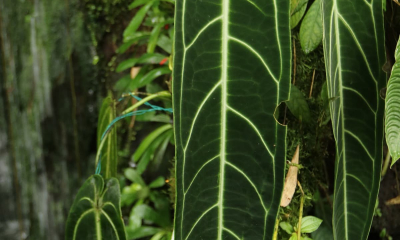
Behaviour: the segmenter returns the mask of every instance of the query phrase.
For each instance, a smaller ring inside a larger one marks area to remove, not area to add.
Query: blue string
[[[134,111],[120,116],[114,119],[107,127],[102,135],[100,142],[101,142],[106,135],[108,133],[115,123],[124,118],[132,116],[142,115],[149,112],[158,111],[163,111],[173,113],[173,112],[172,108],[164,108],[159,106],[153,105],[145,101],[144,105],[151,107],[150,109],[140,110]],[[98,163],[96,169],[95,174],[100,174],[101,170],[101,154],[100,154]],[[140,97],[136,96],[131,93],[128,94],[137,100],[139,101],[143,100]],[[124,99],[124,97],[122,97],[117,101],[120,101]]]

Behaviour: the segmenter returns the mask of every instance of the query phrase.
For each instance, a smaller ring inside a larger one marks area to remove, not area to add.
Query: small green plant
[[[169,57],[172,52],[172,46],[174,29],[173,24],[173,17],[174,1],[169,0],[167,1],[154,0],[148,1],[136,0],[130,5],[130,9],[137,9],[137,12],[125,30],[123,35],[123,44],[118,48],[117,52],[121,57],[129,53],[129,58],[120,62],[116,69],[117,73],[130,70],[130,72],[122,77],[115,85],[114,90],[121,93],[129,91],[132,92],[140,88],[146,87],[146,92],[153,93],[158,89],[163,88],[158,84],[154,84],[153,81],[158,78],[163,76],[164,81],[169,81],[171,72],[169,65]]]
[[[122,191],[121,200],[122,206],[132,206],[129,216],[128,224],[126,225],[127,239],[138,239],[152,236],[152,240],[156,239],[161,240],[170,240],[171,238],[173,226],[170,211],[171,213],[170,202],[168,196],[160,190],[165,184],[165,178],[161,176],[151,182],[152,183],[146,184],[145,182],[137,171],[133,169],[126,169],[124,175],[126,178],[132,182],[129,186],[125,186]]]
[[[299,225],[300,224],[293,226],[289,223],[287,222],[280,222],[279,225],[286,233],[290,235],[290,236],[289,240],[297,240],[300,235],[300,240],[313,240],[306,235],[306,234],[310,234],[318,229],[322,222],[322,220],[316,217],[312,216],[307,216],[301,219],[301,224]]]
[[[392,238],[387,232],[386,228],[385,228],[381,230],[380,235],[381,240],[393,240],[393,236]]]
[[[303,51],[307,54],[313,51],[321,44],[323,36],[322,11],[321,13],[321,0],[317,0],[313,2],[308,0],[291,0],[291,28],[293,29],[301,22],[299,34],[300,38],[301,47]],[[310,1],[311,5],[307,11],[307,6]]]
[[[165,176],[170,173],[164,170],[170,168],[174,153],[173,149],[174,141],[171,115],[154,111],[136,117],[124,123],[128,140],[120,153],[121,157],[128,158],[129,167],[125,168],[124,175],[121,179],[129,184],[122,188],[121,201],[122,208],[129,212],[126,227],[127,239],[171,240],[173,226],[171,202],[168,195]],[[114,70],[124,75],[114,84],[114,90],[119,94],[126,96],[130,94],[144,95],[143,101],[153,100],[158,101],[160,105],[168,108],[172,107],[170,89],[171,68],[169,59],[172,49],[174,1],[146,0],[134,0],[129,7],[137,12],[125,30],[123,36],[123,44],[117,49],[118,59],[123,59]],[[144,103],[138,102],[122,101],[123,114],[133,111]],[[131,147],[129,143],[134,139],[135,151],[131,155]]]

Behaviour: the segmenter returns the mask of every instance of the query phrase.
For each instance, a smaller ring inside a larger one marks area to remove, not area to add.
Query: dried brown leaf
[[[385,204],[389,206],[392,205],[399,205],[400,203],[400,196],[398,196],[385,202]]]
[[[298,167],[296,166],[290,166],[288,172],[286,176],[283,193],[282,196],[280,206],[285,207],[289,205],[293,197],[296,187],[297,183]],[[293,164],[299,165],[299,145],[298,145],[295,152],[291,162]]]
[[[142,67],[132,67],[131,70],[130,75],[131,73],[131,79],[134,79],[137,75],[139,72],[141,68]]]

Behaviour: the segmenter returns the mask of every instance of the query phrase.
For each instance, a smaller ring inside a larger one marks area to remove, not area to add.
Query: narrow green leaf
[[[151,35],[149,39],[149,41],[147,45],[147,53],[153,53],[157,44],[161,31],[165,24],[164,22],[160,22],[162,23],[158,23],[152,30]]]
[[[145,54],[140,57],[138,61],[138,63],[145,64],[158,64],[163,60],[169,56],[163,55],[165,54],[156,53],[152,53],[150,54]]]
[[[392,157],[392,162],[391,167],[400,157],[400,41],[398,41],[396,50],[395,55],[396,61],[392,69],[391,76],[387,86],[385,112],[385,121],[386,140],[389,150],[390,154]]]
[[[163,133],[169,129],[173,128],[171,124],[167,124],[158,128],[149,134],[141,143],[137,149],[132,157],[133,161],[137,162],[140,158],[144,152],[156,138],[157,138]]]
[[[129,168],[125,170],[124,174],[126,178],[135,183],[137,183],[143,187],[146,187],[146,185],[144,181],[138,172],[133,169]]]
[[[150,32],[134,32],[132,33],[123,37],[125,38],[123,39],[124,43],[132,43],[130,44],[136,43],[142,40],[144,40],[150,37]]]
[[[132,67],[136,65],[139,59],[140,58],[131,58],[126,60],[125,60],[118,65],[116,69],[116,71],[117,73],[123,71]]]
[[[137,162],[139,162],[136,169],[139,174],[142,174],[147,168],[148,164],[152,161],[158,161],[157,158],[160,150],[156,150],[163,147],[166,141],[168,142],[170,137],[171,137],[172,129],[170,129],[161,134],[155,138],[153,142],[150,143],[150,145],[145,151]],[[157,170],[156,167],[152,167],[156,170]]]
[[[162,176],[159,177],[149,184],[149,188],[157,188],[161,187],[165,185],[165,178]]]
[[[166,74],[170,74],[171,72],[172,71],[168,68],[170,67],[160,67],[162,68],[157,68],[152,70],[142,77],[140,78],[137,77],[134,79],[131,87],[136,89],[142,87],[159,77]]]
[[[153,28],[147,47],[147,52],[149,53],[153,53],[160,40],[160,34],[162,29],[165,25],[173,23],[173,19],[169,19],[159,23]],[[169,54],[170,52],[169,50],[169,52],[167,51]],[[172,49],[172,46],[171,47]]]
[[[149,240],[159,240],[163,239],[163,237],[168,233],[164,232],[160,232],[156,234]],[[172,239],[167,237],[165,239],[167,240]]]
[[[146,53],[148,54],[144,54],[138,58],[131,58],[124,61],[119,64],[116,69],[116,72],[120,72],[135,66],[137,64],[159,64],[163,59],[167,58],[167,56],[157,53]]]
[[[160,228],[146,226],[142,226],[142,227],[132,230],[129,228],[127,228],[127,235],[128,239],[143,239],[141,238],[152,236],[162,231],[162,229]]]
[[[300,41],[303,51],[307,54],[311,52],[316,49],[321,42],[323,37],[323,29],[321,9],[321,0],[316,0],[311,6],[307,12],[301,24],[300,31]]]
[[[139,174],[145,173],[144,172],[147,168],[147,167],[151,160],[153,156],[154,152],[153,148],[148,148],[144,153],[138,162],[136,169]]]
[[[101,159],[102,173],[105,179],[117,176],[118,156],[117,149],[117,133],[116,126],[113,126],[109,131],[101,150]],[[116,116],[115,109],[115,102],[110,95],[103,100],[99,115],[97,135],[97,147],[99,148],[101,144],[101,138],[110,123],[114,120]]]
[[[140,174],[141,174],[146,170],[149,163],[153,160],[154,161],[158,161],[156,160],[158,152],[157,149],[158,149],[163,146],[164,142],[169,140],[170,136],[171,138],[172,129],[170,129],[166,131],[155,137],[154,139],[146,149],[144,153],[141,156],[139,160],[135,160],[135,162],[138,162],[136,169],[136,171]],[[133,160],[134,159],[134,155],[133,154],[132,159]]]
[[[173,137],[173,131],[172,129],[168,131],[167,131],[166,135],[163,141],[159,146],[155,153],[153,162],[153,166],[154,170],[160,169],[159,168],[164,159],[164,156],[167,148],[170,141],[171,137]]]
[[[317,230],[321,224],[322,222],[322,220],[316,217],[312,216],[307,216],[303,218],[302,217],[301,226],[301,232],[304,233],[311,233]]]
[[[385,85],[385,74],[382,70],[385,60],[385,50],[383,13],[381,0],[373,0],[369,1],[361,0],[334,0],[332,1],[323,1],[324,41],[324,49],[328,83],[328,91],[330,100],[331,117],[336,144],[336,162],[333,222],[334,236],[336,240],[365,240],[368,236],[372,220],[379,187],[382,157],[383,133],[383,120],[384,102],[379,95],[380,91]]]
[[[126,51],[133,45],[137,43],[142,40],[146,39],[150,37],[150,33],[146,32],[135,32],[131,34],[133,35],[124,36],[124,43],[118,48],[116,52],[120,54],[124,53]]]
[[[296,86],[292,85],[291,87],[290,100],[286,102],[286,104],[292,114],[301,121],[308,122],[312,119],[311,118],[309,107],[307,102],[303,94]]]
[[[159,39],[158,37],[157,46],[158,46],[168,53],[171,54],[172,50],[172,40],[166,36],[164,35],[160,35]]]
[[[291,29],[295,28],[298,24],[304,15],[305,11],[306,11],[307,7],[308,0],[290,0],[290,25]]]
[[[178,0],[176,4],[176,20],[175,24],[173,76],[174,124],[176,147],[176,189],[175,240],[211,239],[216,240],[229,239],[272,240],[283,187],[286,152],[285,139],[287,129],[276,122],[273,116],[276,107],[283,101],[288,100],[291,68],[290,63],[291,53],[290,44],[289,1],[271,0],[231,1],[233,0],[205,1]]]
[[[126,240],[124,225],[122,219],[120,207],[120,189],[118,181],[116,178],[110,178],[104,182],[103,178],[99,175],[94,175],[87,179],[79,191],[70,210],[67,221],[66,228],[66,240],[96,239],[97,240]]]
[[[149,120],[155,122],[171,123],[171,117],[165,114],[158,114],[156,115]]]
[[[124,38],[126,38],[126,37],[134,34],[141,24],[147,13],[152,6],[154,2],[154,1],[151,0],[139,10],[136,13],[134,17],[129,24],[125,30],[123,34]]]
[[[129,9],[133,9],[137,7],[145,4],[149,2],[149,0],[137,0],[133,1],[129,6]]]

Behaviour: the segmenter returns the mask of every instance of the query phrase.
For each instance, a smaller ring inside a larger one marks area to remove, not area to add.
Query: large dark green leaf
[[[101,161],[102,173],[105,179],[112,177],[116,177],[117,171],[118,160],[117,147],[117,139],[116,126],[113,126],[105,137],[104,142],[101,146],[101,138],[106,130],[108,125],[114,120],[116,116],[115,109],[115,102],[110,95],[104,99],[100,110],[98,122],[97,139],[97,144],[98,148],[101,147]]]
[[[120,209],[120,187],[117,179],[111,178],[104,182],[103,178],[99,175],[94,175],[87,179],[79,191],[70,210],[66,227],[66,240],[126,240],[125,232]]]
[[[383,125],[383,101],[378,94],[385,84],[385,74],[381,69],[384,63],[385,59],[382,1],[378,0],[328,0],[324,0],[323,4],[324,34],[324,47],[328,84],[328,92],[330,99],[331,116],[336,144],[336,151],[337,155],[335,185],[333,223],[335,240],[362,240],[367,239],[372,219],[379,186],[382,155]]]
[[[177,193],[175,227],[175,240],[198,239],[272,239],[283,186],[285,158],[285,143],[286,129],[275,121],[273,114],[279,103],[288,99],[290,87],[290,48],[289,1],[273,0],[229,1],[231,0],[205,1],[177,0],[176,5],[173,94],[174,102],[174,123],[176,147],[176,189]]]
[[[400,157],[400,40],[398,42],[395,54],[396,62],[393,67],[390,78],[388,83],[386,97],[385,113],[386,121],[385,127],[386,133],[386,139],[389,150],[392,157],[392,166]]]

